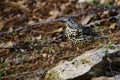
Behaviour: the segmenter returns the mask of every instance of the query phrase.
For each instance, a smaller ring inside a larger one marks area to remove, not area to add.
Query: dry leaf
[[[60,15],[60,12],[57,10],[52,10],[54,11],[50,11],[49,14],[52,16],[50,18],[54,19],[55,18]]]
[[[111,29],[115,29],[115,27],[116,23],[114,23],[108,28]]]
[[[120,5],[120,0],[115,0],[116,4],[119,5]]]
[[[112,0],[100,0],[101,5],[102,4],[112,2]]]
[[[58,33],[63,31],[63,28],[59,28],[59,29],[49,32],[46,33],[49,34],[53,34],[58,32]]]
[[[0,31],[2,29],[4,25],[2,24],[4,23],[0,22]]]
[[[28,23],[28,25],[29,25],[36,23],[32,20],[31,19]]]
[[[49,54],[44,53],[43,55],[42,53],[42,57],[45,58],[50,58],[51,55]]]
[[[69,2],[68,3],[62,4],[60,7],[60,8],[62,11],[66,9],[67,5],[68,6],[72,4]]]
[[[94,0],[78,0],[78,3],[86,2],[90,2]]]
[[[20,1],[16,2],[11,2],[13,1],[9,2],[6,2],[9,4],[13,6],[14,7],[25,10],[25,11],[29,11],[29,10],[25,4],[24,6],[24,2]]]
[[[10,42],[12,41],[0,44],[0,47],[12,47],[14,44],[14,42]]]
[[[91,19],[93,16],[94,15],[89,15],[87,16],[82,18],[81,20],[81,24],[84,25],[88,23]]]

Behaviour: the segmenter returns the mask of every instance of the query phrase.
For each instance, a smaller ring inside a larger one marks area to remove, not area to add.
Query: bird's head
[[[64,17],[66,18],[63,18],[59,21],[63,23],[68,27],[73,28],[73,29],[76,28],[77,25],[75,20],[74,19],[69,17]]]
[[[65,18],[62,18],[61,21],[63,23],[67,26],[65,27],[68,27],[72,29],[77,29],[78,25],[74,19],[69,17]]]

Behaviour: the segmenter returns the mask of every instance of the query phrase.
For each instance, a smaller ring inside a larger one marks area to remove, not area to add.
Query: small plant
[[[114,49],[115,47],[110,44],[106,47],[109,49]]]
[[[17,36],[17,32],[13,32],[14,37],[16,34]]]
[[[34,49],[33,52],[35,53],[39,53],[38,49]]]
[[[114,49],[115,47],[110,44],[106,46],[105,55],[108,55],[109,54],[108,49]]]
[[[98,49],[103,48],[102,44],[101,46],[98,46]]]
[[[105,52],[106,57],[109,53],[107,48],[105,51]]]
[[[27,42],[31,41],[30,37],[26,37],[24,40],[26,42]]]

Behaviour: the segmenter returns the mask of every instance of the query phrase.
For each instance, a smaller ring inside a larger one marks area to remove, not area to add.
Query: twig
[[[99,24],[104,21],[108,21],[115,18],[115,19],[119,19],[120,15],[119,13],[117,16],[113,16],[106,19],[104,19],[97,21],[94,22],[86,25],[84,26],[88,27],[98,24]]]
[[[53,43],[55,43],[59,41],[59,42],[62,41],[62,38],[65,37],[65,36],[61,34],[61,35],[58,36],[54,39],[48,42],[43,42],[45,43],[35,45],[31,45],[31,44],[27,46],[23,46],[15,45],[8,47],[0,47],[0,49],[26,49],[39,48],[45,47]]]
[[[109,63],[109,68],[111,73],[115,80],[116,80],[116,78],[113,72],[111,62],[112,64],[112,62],[109,56],[108,57],[107,59]]]
[[[109,68],[111,73],[115,80],[116,80],[116,78],[114,74],[113,75],[112,65],[111,67],[111,62],[109,62]]]
[[[83,12],[79,14],[76,14],[67,16],[53,20],[48,19],[48,20],[42,22],[38,22],[31,25],[26,25],[16,29],[11,32],[10,31],[0,32],[0,36],[4,34],[12,33],[15,32],[19,31],[23,29],[27,29],[29,27],[40,25],[49,23],[54,22],[58,22],[62,20],[62,18],[69,17],[76,17],[89,14],[94,14],[98,12],[102,12],[108,10],[112,10],[117,9],[115,10],[120,9],[120,6],[117,5],[111,8],[109,7],[101,9],[100,8],[89,11]]]
[[[40,68],[36,70],[23,72],[24,73],[12,74],[7,76],[1,77],[3,79],[9,77],[17,77],[17,76],[30,74],[33,73],[31,74],[35,73],[40,72],[41,76],[43,76],[43,74],[49,69],[44,70],[41,68],[44,68],[45,64],[48,62],[54,57],[59,54],[59,52],[55,54],[44,63]]]
[[[3,32],[0,32],[0,36],[4,34],[6,34],[19,31],[24,29],[28,29],[26,28],[39,25],[46,24],[52,22],[56,22],[60,20],[61,19],[58,19],[54,20],[47,20],[42,22],[38,22],[30,25],[26,25],[16,29],[11,32],[7,31]]]
[[[104,8],[102,9],[100,8],[94,9],[90,11],[83,12],[79,14],[76,14],[68,17],[76,17],[89,14],[94,14],[98,12],[103,12],[109,10],[115,10],[113,9],[117,10],[120,9],[120,6],[118,5],[115,6],[111,8],[111,7]]]

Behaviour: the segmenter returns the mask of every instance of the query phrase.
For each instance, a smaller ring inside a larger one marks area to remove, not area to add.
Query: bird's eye
[[[74,24],[75,23],[74,20],[70,19],[69,20],[71,24]]]
[[[71,21],[70,17],[68,20],[69,21]]]

